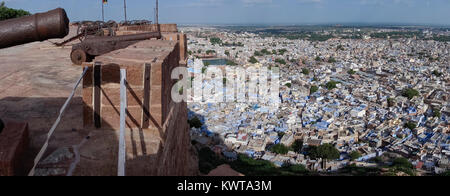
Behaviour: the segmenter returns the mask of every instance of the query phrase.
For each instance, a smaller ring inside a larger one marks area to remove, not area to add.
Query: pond
[[[227,65],[227,61],[228,63],[229,61],[230,60],[221,58],[219,59],[204,59],[202,60],[204,64],[210,63],[208,64],[210,65]]]

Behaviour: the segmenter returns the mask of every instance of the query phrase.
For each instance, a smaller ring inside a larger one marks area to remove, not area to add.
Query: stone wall
[[[20,123],[9,120],[5,120],[5,126],[4,130],[0,134],[0,176],[7,176],[24,175],[23,155],[27,149],[28,145],[28,123]]]
[[[160,40],[146,40],[133,45],[125,49],[119,50],[97,57],[92,64],[84,64],[90,67],[83,81],[84,121],[85,127],[97,127],[106,131],[111,130],[118,131],[120,123],[120,68],[127,69],[127,101],[128,109],[126,121],[128,129],[133,130],[139,129],[143,136],[139,140],[138,145],[142,144],[145,148],[145,153],[136,154],[130,149],[137,148],[135,143],[133,147],[133,141],[127,139],[127,174],[132,175],[197,175],[197,163],[192,155],[187,117],[187,103],[175,103],[171,97],[171,90],[176,81],[171,79],[172,70],[177,67],[186,65],[180,64],[180,45],[178,41]]]

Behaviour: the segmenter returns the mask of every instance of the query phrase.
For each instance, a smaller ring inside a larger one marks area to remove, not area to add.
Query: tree
[[[206,53],[206,54],[210,55],[209,54],[217,53],[216,52],[215,50],[207,50]]]
[[[337,62],[335,58],[334,57],[330,57],[328,60],[328,63],[333,63]]]
[[[220,38],[216,37],[212,37],[211,39],[210,37],[210,43],[213,45],[219,44],[218,45],[222,44],[222,40]]]
[[[438,71],[439,70],[435,70],[431,73],[434,75],[438,77],[440,77],[444,74]]]
[[[440,118],[441,118],[442,114],[441,114],[440,110],[436,109],[433,109],[433,117]]]
[[[355,73],[357,72],[352,69],[350,69],[347,73],[351,75],[357,74]]]
[[[288,51],[285,49],[279,49],[278,52],[279,55],[283,55]]]
[[[302,72],[300,72],[306,75],[309,75],[310,74],[310,70],[306,68],[302,68]]]
[[[292,84],[290,83],[286,83],[285,86],[289,88],[291,88]]]
[[[338,159],[340,157],[340,153],[339,152],[333,145],[329,144],[324,144],[317,147],[315,146],[310,146],[308,151],[308,155],[312,158],[315,159],[320,158],[330,160]]]
[[[261,52],[257,51],[255,51],[254,54],[254,56],[263,56],[263,54]]]
[[[188,121],[189,126],[190,124],[190,128],[194,128],[193,127],[197,128],[201,128],[202,126],[202,124],[198,117],[195,116],[195,117],[189,120]]]
[[[14,9],[6,7],[4,2],[3,2],[1,3],[0,4],[0,21],[9,19],[16,18],[24,16],[31,15],[28,11],[25,11],[21,9]]]
[[[388,106],[391,107],[395,106],[395,99],[393,98],[387,98]]]
[[[249,62],[253,64],[258,63],[258,60],[253,56],[251,57],[250,58]]]
[[[349,155],[352,161],[357,159],[361,157],[362,155],[357,151],[352,151]]]
[[[289,148],[284,145],[280,143],[281,144],[277,144],[273,146],[272,145],[271,152],[278,154],[287,154],[289,150]]]
[[[223,53],[227,56],[230,56],[230,52],[227,50]]]
[[[409,162],[408,159],[401,157],[402,158],[398,158],[394,159],[393,164],[392,166],[395,167],[399,168],[403,168],[412,169],[413,167],[412,163]]]
[[[318,56],[316,56],[315,61],[320,62],[318,61],[322,61],[322,59]]]
[[[206,174],[207,174],[212,170],[216,168],[220,165],[226,162],[223,160],[218,156],[208,147],[203,147],[205,148],[200,149],[198,153],[199,160],[198,165],[199,163],[199,169],[201,173]]]
[[[238,64],[233,61],[229,60],[227,60],[226,63],[226,65],[234,66]]]
[[[310,94],[312,94],[318,91],[320,89],[316,86],[311,86],[310,90]]]
[[[262,49],[264,50],[261,50],[261,53],[265,55],[269,55],[273,54],[266,49]]]
[[[408,122],[406,123],[405,123],[404,127],[409,129],[412,130],[416,128],[418,126],[414,123],[412,122]]]
[[[408,89],[404,89],[402,93],[402,96],[409,98],[407,99],[412,99],[416,96],[419,96],[420,94],[417,90],[410,88],[406,88]]]
[[[286,63],[287,62],[283,59],[275,59],[275,62],[278,63],[285,65]]]
[[[341,83],[336,81],[331,81],[327,83],[326,82],[325,87],[329,90],[333,90],[331,89],[337,88],[337,84]]]
[[[297,153],[301,151],[303,147],[303,141],[301,140],[295,140],[293,144],[291,146],[292,151],[297,152]]]

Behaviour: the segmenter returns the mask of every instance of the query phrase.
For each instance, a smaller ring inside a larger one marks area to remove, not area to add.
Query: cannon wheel
[[[87,62],[88,58],[87,54],[82,50],[80,49],[76,49],[71,52],[71,59],[73,63],[77,65],[81,65],[83,62]]]

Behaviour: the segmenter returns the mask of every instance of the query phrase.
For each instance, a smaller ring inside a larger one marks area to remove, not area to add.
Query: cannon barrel
[[[128,35],[118,36],[98,36],[91,38],[87,38],[82,42],[78,44],[73,45],[72,48],[71,59],[74,64],[80,65],[84,62],[91,61],[94,57],[108,53],[117,50],[122,49],[134,44],[143,40],[154,39],[161,39],[161,32],[150,32],[148,33],[144,33]]]
[[[19,18],[11,19],[0,22],[0,49],[28,43],[36,41],[43,41],[49,39],[58,38],[62,38],[69,34],[69,20],[66,13],[64,9],[58,8],[44,13],[39,13],[32,15]]]

